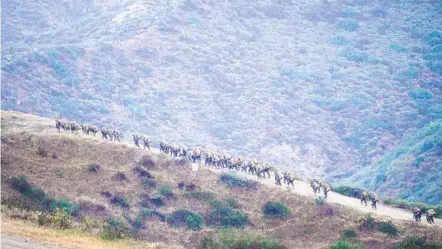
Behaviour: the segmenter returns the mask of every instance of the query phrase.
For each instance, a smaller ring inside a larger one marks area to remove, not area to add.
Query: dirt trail
[[[1,245],[0,247],[3,249],[63,249],[59,247],[57,247],[43,243],[34,242],[29,240],[14,236],[7,235],[5,234],[1,234]]]
[[[413,216],[411,211],[387,206],[380,203],[377,204],[377,210],[372,209],[371,205],[371,201],[367,200],[367,206],[361,204],[359,199],[348,197],[335,192],[329,191],[327,201],[329,203],[340,204],[357,210],[364,213],[371,213],[378,216],[384,216],[396,220],[400,220],[413,221]],[[281,186],[277,186],[274,182],[274,177],[262,179],[257,178],[255,175],[248,174],[243,172],[239,172],[235,170],[223,169],[218,169],[211,167],[207,167],[203,165],[198,165],[199,170],[209,169],[210,170],[218,173],[225,172],[231,172],[247,179],[255,180],[272,188],[278,188],[304,196],[312,198],[315,198],[313,191],[309,184],[309,183],[301,181],[294,181],[294,187],[285,185]],[[442,227],[442,219],[435,219],[435,225]],[[422,215],[422,221],[421,223],[429,226],[432,226],[425,221],[425,215]],[[158,153],[162,153],[156,148],[152,148],[151,152]],[[322,190],[320,195],[323,195]]]
[[[334,192],[329,192],[327,202],[330,203],[340,204],[357,210],[366,213],[370,213],[374,214],[378,216],[383,216],[391,218],[391,219],[413,221],[413,216],[411,212],[406,210],[391,207],[378,203],[377,210],[372,209],[369,201],[367,201],[367,206],[360,204],[360,200],[342,195],[338,193]],[[275,185],[273,175],[272,178],[260,179],[253,175],[247,174],[243,172],[232,171],[227,169],[216,169],[209,167],[201,166],[217,172],[232,172],[245,178],[253,180],[258,181],[270,187],[275,188],[280,188],[304,196],[315,198],[315,196],[312,189],[308,183],[301,181],[294,181],[294,187],[283,186],[279,186]],[[442,227],[442,219],[435,219],[435,225]],[[423,215],[421,224],[425,224],[430,226],[425,219],[425,215]]]

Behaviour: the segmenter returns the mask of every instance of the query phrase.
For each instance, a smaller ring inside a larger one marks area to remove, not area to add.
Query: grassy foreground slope
[[[205,238],[220,233],[219,226],[208,223],[215,204],[196,199],[197,193],[210,192],[213,199],[235,206],[234,210],[247,216],[249,220],[245,225],[245,230],[274,238],[288,248],[326,248],[340,238],[344,229],[354,229],[360,241],[371,248],[389,248],[407,235],[426,236],[431,240],[442,240],[442,230],[436,226],[415,225],[410,222],[394,221],[400,232],[396,238],[374,231],[359,230],[361,214],[353,210],[342,206],[332,205],[317,206],[314,200],[278,189],[259,184],[256,189],[228,188],[218,180],[218,174],[203,168],[194,173],[186,162],[174,160],[164,155],[151,153],[135,148],[129,144],[108,142],[78,134],[57,134],[52,120],[21,113],[2,111],[2,158],[2,205],[12,205],[23,197],[7,183],[12,177],[23,175],[33,187],[40,188],[51,197],[59,200],[63,199],[79,206],[78,217],[100,220],[110,216],[119,217],[125,220],[135,220],[147,200],[149,208],[157,213],[141,221],[142,225],[136,235],[136,239],[173,245],[177,244],[189,248],[194,248]],[[183,209],[201,215],[205,220],[201,230],[192,230],[181,226],[175,227],[161,220],[163,214],[168,222],[172,213]],[[283,220],[265,218],[261,209],[267,201],[283,202],[290,209],[290,215]],[[138,172],[133,170],[137,166],[148,171],[159,186],[156,188],[146,187]],[[154,207],[150,201],[160,192],[167,188],[173,192],[170,198],[161,197],[165,205]],[[125,205],[114,205],[110,199],[103,196],[103,191],[124,199]],[[194,190],[185,191],[177,187],[178,183],[182,182],[195,184]],[[101,165],[96,172],[89,169],[90,164]],[[236,234],[243,230],[238,229]]]
[[[376,161],[393,150],[409,136],[441,117],[442,57],[442,5],[439,1],[341,0],[325,1],[315,0],[279,1],[155,1],[133,0],[112,2],[90,1],[75,4],[45,0],[33,1],[2,1],[2,22],[2,109],[22,111],[52,118],[58,111],[66,119],[103,126],[108,125],[122,130],[144,132],[153,138],[195,145],[203,145],[216,150],[226,150],[233,155],[242,155],[270,161],[306,177],[319,177],[337,181],[351,176],[360,169],[378,168]],[[425,174],[417,174],[417,181],[423,183],[422,195],[409,195],[408,182],[399,182],[391,195],[414,200],[435,202]],[[373,172],[358,178],[359,183],[364,182],[381,173]],[[398,172],[407,165],[400,159],[394,166]],[[440,159],[439,154],[432,154],[433,160]],[[382,188],[369,184],[373,190]]]

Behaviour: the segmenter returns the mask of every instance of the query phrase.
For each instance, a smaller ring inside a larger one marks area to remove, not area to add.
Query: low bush
[[[149,189],[151,189],[156,188],[157,184],[157,182],[153,179],[145,179],[144,178],[143,183],[144,188]]]
[[[115,174],[112,178],[114,180],[124,181],[128,179],[127,178],[126,176],[123,172],[119,172]]]
[[[350,48],[344,48],[338,55],[343,57],[350,61],[361,63],[379,64],[379,60],[375,57],[371,55],[364,52],[361,52],[357,50]]]
[[[145,167],[150,170],[152,170],[156,168],[156,164],[155,163],[150,156],[144,155],[146,156],[143,156],[140,160],[139,165],[141,165]]]
[[[329,247],[329,249],[366,249],[366,247],[360,244],[356,243],[354,243],[346,241],[341,240],[339,241],[338,241],[334,244]]]
[[[52,158],[55,159],[59,159],[59,157],[57,153],[55,152],[52,153]]]
[[[44,212],[40,212],[37,216],[37,223],[39,226],[43,226],[50,225],[51,223],[51,215],[48,213]]]
[[[197,199],[201,201],[201,202],[205,202],[207,203],[215,199],[213,193],[209,192],[202,192],[196,191],[198,192],[188,192],[184,194],[184,196]]]
[[[269,201],[267,202],[266,202],[262,209],[263,213],[264,213],[264,217],[268,218],[285,220],[286,219],[287,219],[290,214],[290,211],[288,207],[282,203],[278,202]]]
[[[198,214],[189,211],[185,209],[180,209],[167,216],[167,222],[172,226],[179,226],[177,227],[184,225],[188,228],[194,230],[201,230],[204,224],[204,218]]]
[[[206,219],[208,225],[216,227],[229,228],[242,228],[246,225],[249,224],[249,220],[248,216],[240,211],[235,210],[231,207],[224,204],[218,201],[211,201],[211,206],[215,209],[207,214]]]
[[[352,240],[357,237],[357,236],[356,232],[352,229],[345,229],[342,234],[342,238],[345,240]]]
[[[434,242],[436,243],[427,242],[427,240],[425,237],[421,238],[411,236],[413,237],[407,237],[402,241],[398,244],[393,246],[391,249],[442,249],[442,244],[440,243]]]
[[[101,236],[103,239],[110,240],[121,239],[126,238],[131,236],[131,230],[130,228],[123,220],[114,218],[110,217],[106,219],[101,232]]]
[[[167,198],[172,198],[174,194],[173,195],[173,191],[171,187],[167,185],[161,185],[159,189],[159,194],[164,197]]]
[[[152,174],[151,174],[147,171],[146,170],[141,168],[142,167],[135,167],[133,170],[134,174],[135,172],[139,177],[144,178],[154,178]]]
[[[150,202],[154,205],[158,207],[165,205],[165,204],[162,198],[163,198],[163,196],[159,194],[155,194],[151,199],[150,197]]]
[[[380,221],[381,222],[377,222],[377,229],[378,231],[386,234],[391,237],[397,236],[399,233],[399,232],[396,226],[390,221],[386,222]]]
[[[90,172],[94,172],[94,173],[98,172],[98,171],[100,167],[98,164],[89,164],[88,167],[88,171]]]
[[[365,191],[365,190],[358,188],[356,188],[348,186],[339,186],[335,188],[333,188],[333,191],[343,195],[356,198],[360,198],[363,191]],[[367,191],[366,191],[367,193],[369,192]]]
[[[391,237],[397,236],[399,233],[399,231],[395,225],[390,221],[376,221],[372,216],[368,215],[367,217],[363,218],[362,222],[360,225],[360,229],[363,230],[376,230],[380,232],[384,233]]]
[[[119,195],[112,197],[110,201],[111,203],[111,204],[119,206],[122,208],[127,209],[129,208],[129,204],[127,200],[123,197]]]
[[[44,212],[52,212],[57,208],[61,208],[65,210],[71,215],[77,216],[79,209],[79,205],[74,205],[66,200],[62,200],[58,201],[46,195],[44,191],[38,188],[33,188],[28,182],[24,176],[18,177],[12,177],[10,180],[10,184],[12,188],[20,192],[22,195],[31,206],[38,206],[38,209]]]
[[[239,203],[236,199],[232,198],[229,198],[225,199],[225,201],[226,205],[232,208],[240,208],[240,204]]]
[[[224,183],[229,187],[232,188],[236,187],[250,189],[256,189],[257,187],[257,182],[251,180],[247,180],[234,175],[226,174],[222,174],[221,176],[220,174],[219,180]]]
[[[149,208],[141,208],[139,212],[139,217],[143,219],[144,219],[153,215],[153,210]]]
[[[47,157],[48,155],[48,151],[45,149],[41,147],[38,147],[37,152],[37,154],[43,157]]]
[[[187,191],[193,191],[197,189],[197,185],[192,183],[179,182],[177,185],[178,188],[181,189],[185,189]]]
[[[57,228],[66,229],[72,227],[73,221],[72,217],[69,212],[65,209],[61,208],[56,208],[52,214],[51,219],[51,223],[57,227]]]
[[[345,30],[351,32],[353,32],[359,29],[359,25],[357,21],[352,19],[343,19],[339,21],[338,20],[337,27]]]
[[[21,193],[30,192],[32,188],[30,184],[29,184],[24,176],[15,177],[15,176],[11,178],[10,183],[11,187],[15,190],[20,192]]]
[[[103,191],[99,193],[101,194],[100,195],[106,198],[111,198],[113,196],[112,193],[111,193],[107,191]]]

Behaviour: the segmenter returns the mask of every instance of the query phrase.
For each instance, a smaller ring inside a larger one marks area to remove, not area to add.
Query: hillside
[[[39,188],[53,198],[68,201],[79,206],[78,216],[101,220],[111,216],[129,220],[135,219],[143,208],[145,201],[149,201],[149,205],[155,214],[142,222],[141,228],[136,235],[138,239],[170,245],[181,245],[187,248],[194,248],[204,238],[222,233],[217,226],[207,224],[200,230],[192,231],[181,226],[175,227],[161,220],[161,216],[168,217],[176,210],[185,209],[205,217],[213,211],[212,204],[193,198],[198,193],[212,193],[214,199],[223,202],[230,199],[229,203],[235,203],[235,210],[246,215],[251,221],[245,227],[245,231],[272,237],[288,248],[326,248],[340,238],[344,229],[355,229],[359,240],[370,248],[387,248],[409,235],[426,236],[431,241],[442,241],[442,230],[439,226],[417,225],[410,221],[393,220],[401,234],[396,237],[390,237],[379,232],[360,230],[359,226],[362,213],[341,205],[331,204],[317,206],[312,198],[258,183],[256,189],[229,188],[219,180],[219,174],[203,166],[197,171],[192,171],[190,165],[184,161],[161,154],[146,151],[125,143],[110,142],[80,134],[58,134],[52,120],[22,113],[2,111],[1,177],[2,191],[2,205],[16,205],[24,197],[11,187],[9,179],[23,175],[34,188]],[[276,220],[263,217],[262,206],[269,200],[282,202],[287,205],[291,213],[286,220]],[[173,197],[162,199],[165,205],[154,207],[150,202],[158,193],[160,186],[169,186],[173,193]],[[158,187],[148,188],[139,173],[141,168],[147,170]],[[103,195],[104,192],[124,199],[127,207],[119,206]],[[195,184],[196,189],[185,191],[177,187],[180,182]],[[90,170],[89,165],[100,165],[95,172]],[[133,171],[137,166],[139,171]]]
[[[131,0],[106,3],[101,1],[59,2],[40,0],[36,1],[2,1],[2,109],[22,111],[48,117],[61,113],[63,118],[79,122],[113,127],[128,132],[139,131],[150,135],[156,141],[161,139],[191,145],[202,145],[215,150],[271,162],[282,168],[289,168],[304,177],[319,177],[337,183],[344,179],[367,186],[383,195],[440,204],[440,198],[432,197],[432,190],[441,182],[428,182],[430,171],[422,170],[411,183],[378,171],[380,161],[385,162],[410,136],[423,132],[430,123],[441,119],[442,5],[439,1],[367,1],[363,0],[309,1],[178,1],[151,1]],[[406,154],[408,158],[431,157],[423,163],[437,169],[441,164],[440,139],[427,154]],[[411,167],[407,160],[395,160],[387,172],[401,172]],[[381,182],[366,184],[380,174]],[[370,174],[353,174],[369,168]],[[395,186],[394,190],[385,191],[386,187]]]

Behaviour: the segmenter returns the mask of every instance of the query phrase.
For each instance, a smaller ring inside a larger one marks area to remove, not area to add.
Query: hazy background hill
[[[216,150],[272,162],[284,168],[289,168],[301,176],[325,178],[335,183],[345,182],[376,190],[382,195],[441,204],[442,170],[441,98],[442,84],[442,3],[438,1],[318,1],[136,1],[41,1],[2,1],[2,109],[23,111],[51,117],[60,112],[64,119],[125,130],[127,139],[131,131],[149,134],[155,141],[160,139],[190,145],[200,145]]]

